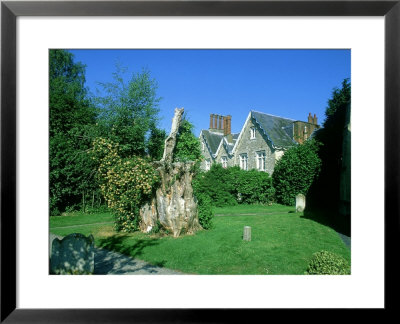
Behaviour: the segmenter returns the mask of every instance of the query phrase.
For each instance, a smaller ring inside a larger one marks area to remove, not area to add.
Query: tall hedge
[[[196,196],[206,196],[208,201],[214,206],[220,207],[225,206],[230,206],[238,204],[252,204],[256,203],[265,204],[274,201],[274,190],[272,186],[272,180],[268,173],[255,170],[245,171],[236,166],[234,167],[224,168],[219,164],[213,164],[209,171],[200,173],[194,180],[193,184],[194,188],[194,192]]]
[[[285,153],[275,166],[273,175],[272,176],[273,185],[276,191],[275,195],[278,203],[281,203],[287,205],[294,205],[296,195],[300,193],[306,195],[311,185],[318,175],[321,168],[321,161],[318,155],[319,144],[314,140],[310,140],[302,144],[289,149]]]

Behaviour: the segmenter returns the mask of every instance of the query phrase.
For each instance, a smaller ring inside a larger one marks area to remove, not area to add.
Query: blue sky
[[[89,90],[95,93],[96,89],[101,89],[97,82],[111,82],[117,61],[128,68],[128,73],[141,72],[143,68],[147,68],[158,84],[158,96],[162,97],[160,104],[160,119],[159,127],[165,129],[169,134],[174,107],[184,107],[189,119],[195,126],[195,134],[199,135],[201,129],[208,129],[210,114],[232,115],[232,132],[239,133],[250,110],[255,110],[279,116],[306,121],[309,112],[317,115],[319,124],[323,121],[327,102],[335,87],[340,87],[343,80],[351,77],[351,50],[143,50],[105,50],[70,50],[75,56],[75,60],[86,64],[86,79]]]

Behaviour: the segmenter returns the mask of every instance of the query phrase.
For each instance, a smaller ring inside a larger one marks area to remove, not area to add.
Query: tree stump
[[[176,143],[176,138],[181,121],[184,109],[180,109],[176,108],[172,123],[171,131],[165,142],[164,152],[162,160],[153,163],[160,177],[161,181],[160,185],[154,193],[150,201],[140,208],[140,228],[142,232],[147,232],[159,222],[163,228],[169,231],[176,237],[184,233],[192,234],[201,228],[198,219],[198,213],[197,204],[193,195],[192,181],[194,170],[194,162],[173,162],[173,153]]]

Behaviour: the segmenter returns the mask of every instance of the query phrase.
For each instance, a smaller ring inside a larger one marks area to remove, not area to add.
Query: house
[[[316,115],[313,117],[309,114],[307,122],[280,117],[256,111],[250,111],[240,133],[231,133],[231,115],[225,116],[210,114],[210,124],[208,130],[201,130],[200,135],[200,139],[202,152],[204,159],[200,167],[204,170],[209,170],[213,163],[221,163],[223,167],[238,166],[243,170],[256,169],[272,174],[274,169],[275,164],[288,148],[302,143],[310,137],[314,131],[319,128]]]

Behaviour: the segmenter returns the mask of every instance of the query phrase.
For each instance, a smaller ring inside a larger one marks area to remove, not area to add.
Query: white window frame
[[[239,164],[241,169],[244,170],[248,170],[248,157],[247,153],[244,153],[239,155]]]
[[[265,171],[266,169],[266,155],[265,151],[259,151],[257,152],[256,153],[256,162],[257,170],[261,171]]]
[[[221,163],[223,168],[227,168],[228,158],[226,156],[222,156],[224,157],[221,157]]]
[[[256,129],[255,127],[251,127],[250,130],[250,139],[255,139],[256,137]]]
[[[211,163],[210,159],[206,159],[205,162],[205,167],[206,171],[210,170],[211,167]]]

